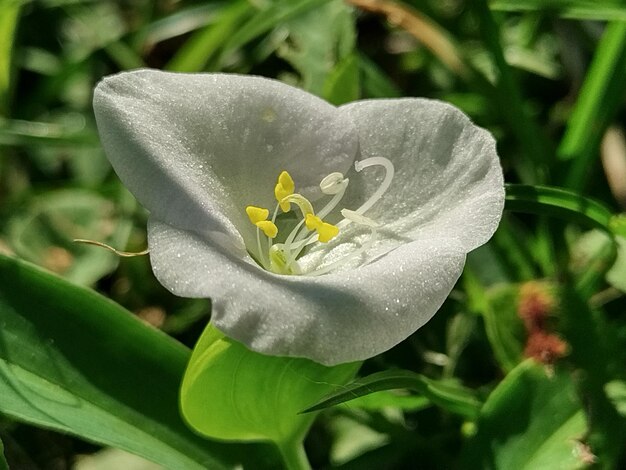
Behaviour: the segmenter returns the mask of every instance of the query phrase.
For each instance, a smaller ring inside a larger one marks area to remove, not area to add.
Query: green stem
[[[281,455],[285,464],[285,468],[288,470],[311,470],[311,466],[308,460],[303,444],[302,440],[293,441],[284,443],[277,443]]]

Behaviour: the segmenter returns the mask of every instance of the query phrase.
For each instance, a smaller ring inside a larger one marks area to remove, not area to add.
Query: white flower
[[[488,241],[501,219],[504,197],[503,178],[492,135],[471,123],[459,110],[445,103],[423,99],[373,100],[355,102],[337,108],[303,91],[266,78],[221,74],[180,74],[141,70],[108,77],[95,88],[94,107],[103,145],[120,179],[149,211],[148,238],[152,266],[157,279],[174,295],[212,298],[212,323],[227,335],[264,354],[306,357],[327,365],[369,358],[394,346],[427,322],[443,303],[463,269],[466,253]]]

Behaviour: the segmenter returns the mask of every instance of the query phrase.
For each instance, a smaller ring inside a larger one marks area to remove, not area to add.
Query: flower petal
[[[246,217],[245,207],[251,204],[271,208],[275,206],[272,191],[281,170],[289,170],[300,186],[297,191],[313,192],[322,178],[332,171],[346,171],[354,159],[356,151],[356,131],[348,116],[338,112],[336,108],[314,96],[276,81],[257,77],[216,74],[178,74],[147,70],[139,70],[110,77],[102,81],[95,90],[94,107],[100,135],[110,161],[125,185],[152,214],[173,225],[200,233],[220,231],[235,242],[235,248],[242,248],[241,234],[247,246],[254,246],[255,230]]]
[[[504,188],[502,171],[496,151],[495,141],[489,132],[475,125],[458,109],[448,104],[432,100],[407,98],[409,99],[359,101],[341,107],[340,111],[351,117],[358,127],[360,154],[356,159],[364,159],[376,156],[388,158],[395,166],[395,175],[390,188],[384,195],[365,215],[384,225],[384,230],[396,236],[396,245],[408,239],[457,237],[466,253],[483,244],[492,236],[500,221],[504,204]],[[377,189],[383,173],[382,168],[370,167],[359,173],[353,172],[349,174],[351,181],[346,201],[348,209],[356,209],[360,203]]]
[[[442,304],[462,271],[466,253],[456,239],[423,239],[405,244],[374,263],[349,271],[316,277],[275,275],[234,257],[209,238],[202,238],[191,232],[175,228],[151,217],[148,228],[151,263],[158,280],[176,295],[188,297],[211,297],[213,304],[212,321],[221,331],[256,351],[267,354],[306,357],[327,365],[366,359],[386,350],[403,340],[430,319]]]

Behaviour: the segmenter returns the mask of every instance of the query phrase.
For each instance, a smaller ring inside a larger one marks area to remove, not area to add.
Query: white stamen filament
[[[372,157],[367,159],[355,162],[355,170],[359,172],[368,167],[379,165],[384,167],[386,172],[385,176],[379,187],[369,199],[357,209],[354,211],[359,214],[362,214],[371,208],[384,194],[390,186],[394,176],[394,167],[389,159],[382,157]]]
[[[262,250],[261,244],[260,231],[261,231],[257,226],[256,231],[257,248],[259,253],[259,260],[262,266],[267,270],[269,266],[269,262],[265,258],[264,250]],[[269,237],[267,237],[270,241]],[[271,240],[270,243],[271,245]]]

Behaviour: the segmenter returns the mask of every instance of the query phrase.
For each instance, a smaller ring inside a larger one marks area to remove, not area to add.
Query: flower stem
[[[285,468],[288,470],[311,470],[311,466],[306,455],[303,444],[304,443],[300,440],[290,442],[278,443],[277,444],[281,455],[285,464]]]

